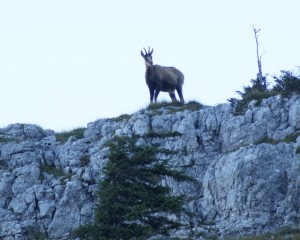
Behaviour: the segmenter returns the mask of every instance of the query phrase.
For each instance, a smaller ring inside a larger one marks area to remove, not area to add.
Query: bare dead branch
[[[263,55],[264,55],[265,51],[261,56],[259,53],[259,48],[258,33],[262,30],[260,29],[256,29],[253,24],[252,28],[253,26],[254,36],[255,34],[256,46],[257,61],[258,67],[258,79],[264,87],[266,89],[267,87],[266,80],[263,76],[262,69],[262,64],[261,60]]]

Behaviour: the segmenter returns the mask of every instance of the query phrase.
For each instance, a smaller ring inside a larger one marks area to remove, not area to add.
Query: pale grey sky
[[[153,59],[155,64],[178,67],[185,75],[183,90],[185,101],[196,100],[207,105],[214,105],[227,102],[228,97],[237,97],[235,91],[248,84],[250,79],[256,77],[257,69],[255,40],[252,25],[261,29],[259,36],[261,53],[265,52],[262,59],[263,73],[277,74],[282,70],[291,70],[300,65],[300,20],[299,16],[300,1],[296,0],[212,0],[208,1],[196,0],[127,0],[0,0],[0,78],[2,89],[0,96],[0,128],[12,123],[31,123],[59,131],[72,129],[81,126],[85,127],[87,123],[102,118],[118,116],[125,113],[131,114],[147,106],[149,99],[148,89],[144,79],[145,65],[139,51],[144,47],[154,47]],[[160,93],[159,100],[169,100],[168,94]]]

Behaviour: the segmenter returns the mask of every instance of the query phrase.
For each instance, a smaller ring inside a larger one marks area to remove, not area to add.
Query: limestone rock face
[[[218,229],[224,234],[237,234],[244,232],[254,234],[258,234],[264,231],[265,227],[280,226],[293,222],[295,216],[299,217],[298,207],[300,202],[298,190],[292,186],[299,183],[299,177],[295,175],[295,165],[299,170],[300,164],[299,156],[294,153],[294,148],[292,144],[280,143],[276,146],[264,143],[256,146],[241,148],[234,152],[227,154],[216,160],[209,167],[203,179],[204,191],[204,198],[198,203],[203,209],[203,217],[211,221],[212,213],[216,215]],[[212,206],[212,202],[217,203]],[[289,204],[288,211],[286,211]]]
[[[173,153],[169,156],[161,156],[169,158],[170,167],[182,170],[197,180],[195,183],[176,183],[169,179],[164,179],[164,184],[168,184],[172,189],[174,194],[184,194],[186,198],[185,207],[193,214],[181,217],[189,226],[174,232],[174,236],[190,236],[197,240],[199,235],[220,237],[259,234],[275,231],[285,226],[293,227],[299,225],[300,215],[300,154],[300,95],[287,99],[276,96],[263,100],[259,106],[254,102],[250,103],[244,115],[234,116],[231,108],[227,103],[212,107],[205,106],[197,110],[177,106],[154,109],[144,109],[130,116],[125,114],[113,119],[103,119],[89,123],[81,139],[72,136],[65,142],[59,142],[54,131],[46,130],[34,125],[14,124],[0,129],[0,239],[34,239],[38,236],[42,238],[66,239],[71,231],[81,225],[93,222],[97,183],[103,176],[102,171],[108,160],[109,150],[104,143],[116,136],[149,135],[148,143],[157,144]]]

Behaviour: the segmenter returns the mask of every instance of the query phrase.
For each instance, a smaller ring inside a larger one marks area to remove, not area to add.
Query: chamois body
[[[153,48],[150,53],[150,48],[147,53],[145,49],[145,55],[141,50],[141,54],[145,60],[146,68],[145,79],[146,77],[146,83],[148,86],[150,94],[150,101],[152,104],[154,98],[155,103],[160,92],[160,91],[164,92],[168,92],[172,100],[173,101],[177,101],[175,94],[175,90],[176,90],[182,103],[184,102],[182,91],[182,86],[184,82],[184,76],[182,72],[177,69],[173,67],[165,67],[158,65],[153,65],[152,58]]]

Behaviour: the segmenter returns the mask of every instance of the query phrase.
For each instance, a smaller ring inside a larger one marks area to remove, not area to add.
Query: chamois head
[[[141,54],[145,61],[146,66],[152,66],[153,64],[152,58],[153,48],[152,49],[150,52],[150,46],[148,49],[148,53],[144,47],[145,55],[142,50],[141,53]]]

